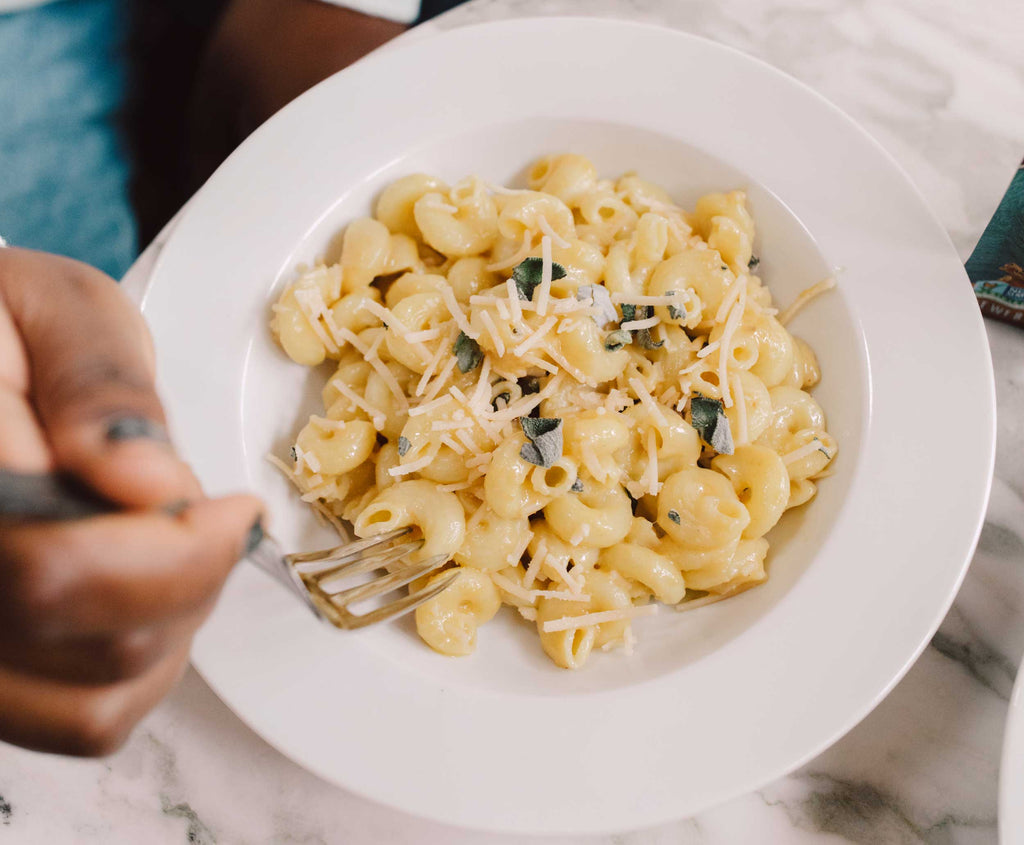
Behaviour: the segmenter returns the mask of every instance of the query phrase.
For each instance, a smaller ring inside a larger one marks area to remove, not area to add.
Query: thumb
[[[152,352],[148,332],[140,314],[108,276],[76,261],[23,250],[2,250],[0,266],[0,295],[7,305],[23,342],[29,365],[28,398],[36,411],[57,467],[71,473],[108,499],[129,507],[152,507],[200,496],[199,484],[185,463],[178,458],[168,440],[163,409],[155,390]]]

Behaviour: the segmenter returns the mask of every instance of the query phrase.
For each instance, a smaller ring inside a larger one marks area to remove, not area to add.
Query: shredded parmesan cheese
[[[567,616],[542,623],[542,630],[547,633],[570,630],[617,621],[629,620],[644,616],[656,615],[658,609],[655,604],[644,605],[586,614],[575,616]]]
[[[440,407],[452,401],[452,397],[448,393],[431,401],[419,405],[409,410],[409,416],[414,417],[430,413]]]
[[[482,323],[485,329],[490,337],[496,353],[500,357],[505,355],[505,344],[489,312],[483,310],[478,312]]]
[[[522,357],[524,353],[541,342],[550,329],[556,324],[557,318],[552,316],[547,318],[533,333],[518,345],[512,349],[512,353],[517,356]]]
[[[529,605],[533,605],[533,599],[530,592],[517,584],[509,578],[499,573],[492,573],[491,578],[494,584],[511,595],[525,602]]]
[[[578,547],[582,545],[589,536],[591,528],[589,523],[581,523],[578,527],[576,531],[570,539],[570,545],[574,547]]]
[[[744,275],[740,275],[730,284],[715,316],[714,321],[719,324],[725,319],[739,295],[741,289],[745,289],[748,281]]]
[[[506,562],[512,565],[517,565],[528,547],[529,543],[532,538],[532,532],[526,531],[521,539],[519,544],[506,558]]]
[[[782,456],[783,464],[789,465],[819,451],[829,452],[818,437],[814,437],[811,441],[796,449]]]
[[[656,316],[639,320],[626,321],[621,323],[620,328],[627,331],[633,331],[652,328],[660,323],[660,318]]]
[[[479,338],[479,333],[473,330],[455,296],[454,292],[450,286],[445,285],[440,291],[445,305],[459,329],[470,338],[475,339]]]
[[[747,443],[749,438],[748,425],[748,415],[744,392],[741,379],[738,375],[734,380],[733,389],[735,394],[737,423],[737,441],[736,445],[743,445]]]
[[[529,256],[531,249],[531,236],[528,230],[523,233],[523,239],[522,244],[519,250],[511,256],[504,260],[487,265],[486,269],[491,272],[496,272],[508,269],[517,265],[524,259]]]
[[[628,383],[634,394],[648,412],[653,423],[662,423],[664,419],[656,402],[639,377],[634,376],[629,379]]]
[[[560,249],[565,249],[571,246],[569,242],[556,233],[544,216],[540,215],[538,218],[538,228],[554,245]]]
[[[435,449],[418,459],[405,464],[390,468],[388,471],[391,476],[396,477],[413,473],[418,471],[430,465],[436,456],[437,450]]]
[[[780,313],[777,318],[781,326],[786,326],[790,320],[812,300],[836,286],[836,281],[832,276],[802,291],[790,306]]]
[[[616,304],[628,304],[658,306],[666,306],[680,303],[680,298],[678,294],[664,295],[657,296],[649,295],[641,295],[629,293],[613,293],[611,296],[611,301]]]
[[[566,372],[570,374],[576,381],[593,387],[597,384],[589,377],[568,361],[558,349],[549,346],[546,350],[547,355]]]
[[[436,339],[442,336],[444,330],[441,326],[416,332],[411,332],[405,336],[405,340],[414,343],[421,343]]]
[[[509,278],[506,282],[506,288],[508,295],[508,301],[512,319],[514,323],[521,323],[523,314],[521,301],[518,294],[518,290],[513,279]]]
[[[440,437],[440,443],[445,446],[446,446],[458,455],[464,455],[466,451],[465,447],[461,444],[452,439],[450,435],[445,434]]]
[[[452,374],[457,363],[457,358],[452,355],[439,375],[433,381],[424,396],[424,402],[430,402],[438,395]]]
[[[721,345],[719,355],[719,362],[718,375],[722,393],[722,400],[726,408],[732,407],[733,401],[729,387],[728,372],[728,364],[732,354],[734,335],[742,320],[746,302],[746,285],[741,288],[736,302],[731,309],[720,339]]]
[[[527,594],[534,598],[548,598],[578,602],[589,602],[592,598],[587,594],[580,594],[563,590],[532,590]]]
[[[523,584],[526,589],[530,588],[538,574],[543,563],[547,556],[547,542],[542,538],[538,543],[535,552],[531,558],[524,577]]]
[[[296,288],[293,292],[293,296],[308,324],[328,351],[334,354],[338,352],[338,346],[327,333],[320,322],[320,318],[329,312],[318,287],[312,288]]]
[[[381,432],[386,422],[386,414],[381,410],[371,404],[338,378],[331,380],[331,385],[342,395],[351,402],[358,408],[364,411],[371,419],[376,430]]]
[[[648,463],[645,472],[647,490],[650,495],[657,495],[660,491],[662,485],[659,481],[658,461],[656,440],[657,436],[655,429],[653,427],[648,430],[646,442]]]
[[[414,392],[414,396],[422,396],[429,382],[446,353],[451,354],[446,344],[439,344],[437,350],[425,369],[420,379]]]
[[[698,359],[703,359],[713,354],[716,350],[720,348],[721,340],[717,340],[707,344],[697,352]]]

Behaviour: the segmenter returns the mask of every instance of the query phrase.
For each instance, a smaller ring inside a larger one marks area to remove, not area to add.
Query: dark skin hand
[[[205,499],[196,478],[163,436],[164,414],[154,388],[153,350],[142,318],[108,276],[72,260],[23,250],[0,249],[0,467],[27,473],[68,472],[120,508],[108,515],[66,522],[0,520],[0,739],[33,749],[79,755],[106,754],[122,743],[136,722],[166,694],[184,671],[193,633],[209,611],[227,575],[241,557],[262,505],[250,496]]]
[[[238,144],[270,116],[306,90],[405,31],[406,26],[315,0],[231,0],[209,43],[199,74],[191,111],[191,157],[197,184],[201,183]]]
[[[135,725],[174,685],[186,666],[192,636],[210,610],[229,572],[242,555],[262,505],[250,496],[205,499],[195,477],[164,437],[164,414],[154,388],[154,355],[142,317],[107,276],[75,261],[22,250],[0,249],[0,467],[18,472],[67,472],[120,508],[109,515],[61,523],[0,518],[0,740],[38,750],[79,755],[101,755],[115,750]],[[193,170],[200,182],[259,124],[300,93],[403,31],[405,27],[312,0],[231,0],[212,38],[200,72],[193,108]],[[110,437],[119,428],[136,436]]]

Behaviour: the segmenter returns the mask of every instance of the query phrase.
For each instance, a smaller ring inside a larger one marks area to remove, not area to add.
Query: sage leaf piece
[[[683,321],[685,320],[687,315],[684,307],[670,303],[667,307],[669,315],[672,320]],[[668,290],[665,295],[670,296],[674,296],[677,292],[674,290]]]
[[[295,446],[290,447],[290,456],[293,463],[298,461],[298,454]]]
[[[609,323],[615,322],[618,316],[607,289],[602,285],[581,285],[577,291],[576,299],[580,301],[590,301],[592,305],[599,312],[591,317],[599,328],[603,328]]]
[[[503,391],[493,398],[491,403],[493,410],[498,411],[498,403],[503,401],[504,403],[503,407],[507,407],[511,400],[511,395],[509,391]]]
[[[453,347],[453,352],[457,359],[457,364],[460,372],[466,373],[477,368],[483,360],[483,353],[478,343],[463,332],[460,331]]]
[[[675,524],[680,525],[681,523],[681,519],[680,515],[677,511],[673,510],[669,510],[667,514],[668,518]]]
[[[604,344],[604,348],[608,351],[617,351],[630,343],[632,339],[631,332],[619,329],[608,334],[605,339]]]
[[[636,320],[643,320],[654,316],[654,307],[645,305],[637,305],[629,303],[624,303],[621,305],[622,313],[622,323],[629,322]]]
[[[513,269],[512,278],[516,286],[519,298],[527,301],[532,300],[535,289],[541,284],[543,272],[543,259],[538,257],[530,257],[525,259]],[[565,268],[557,262],[552,262],[552,281],[563,278],[567,275]]]
[[[649,350],[657,349],[664,345],[664,340],[655,341],[651,333],[650,329],[641,329],[636,332],[635,341],[641,348]]]
[[[578,476],[572,485],[569,491],[578,493],[583,492],[584,488],[582,481]]]
[[[720,454],[733,454],[734,446],[728,420],[725,415],[723,402],[719,399],[709,398],[698,393],[693,395],[690,403],[691,423],[705,443]]]
[[[748,269],[753,270],[759,265],[760,261],[759,257],[752,255],[752,256],[748,263]]]
[[[541,387],[539,377],[535,376],[522,376],[517,382],[521,389],[523,396],[534,394],[540,392]]]
[[[518,421],[528,441],[520,450],[520,457],[529,463],[546,468],[550,467],[563,456],[563,445],[562,420],[558,418],[522,417]]]
[[[398,453],[400,457],[406,456],[411,447],[411,443],[409,439],[401,435],[398,439]]]

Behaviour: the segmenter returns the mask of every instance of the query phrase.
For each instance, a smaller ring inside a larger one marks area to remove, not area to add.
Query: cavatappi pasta
[[[332,521],[346,520],[361,538],[411,525],[423,541],[419,559],[443,553],[462,573],[453,586],[415,612],[418,633],[438,653],[464,656],[475,649],[477,628],[506,604],[536,626],[544,652],[560,667],[579,668],[594,648],[633,647],[632,620],[663,603],[685,609],[728,597],[766,579],[767,533],[787,509],[807,503],[837,449],[819,405],[807,391],[820,379],[815,353],[782,325],[752,253],[755,227],[741,191],[703,195],[691,213],[678,207],[663,190],[634,174],[602,180],[586,157],[566,154],[543,157],[528,170],[528,190],[507,190],[471,176],[452,186],[425,174],[405,176],[382,191],[373,218],[354,220],[346,229],[339,263],[304,270],[273,307],[272,329],[287,355],[302,365],[337,362],[323,393],[324,408],[299,433],[286,468],[306,500]]]

